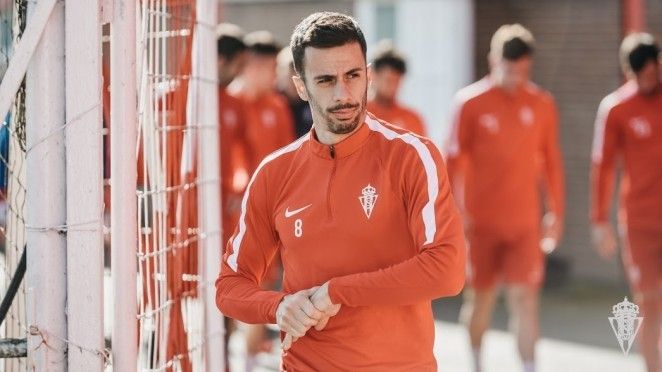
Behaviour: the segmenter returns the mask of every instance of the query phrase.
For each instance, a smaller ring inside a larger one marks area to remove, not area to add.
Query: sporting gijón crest
[[[378,196],[376,188],[369,184],[364,188],[362,190],[362,195],[358,198],[360,202],[366,216],[369,219],[376,204]]]

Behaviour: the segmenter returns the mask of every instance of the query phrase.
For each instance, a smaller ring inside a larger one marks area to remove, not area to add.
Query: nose
[[[334,93],[334,97],[333,97],[336,102],[344,102],[349,101],[351,96],[348,82],[343,79],[339,79],[335,86]]]

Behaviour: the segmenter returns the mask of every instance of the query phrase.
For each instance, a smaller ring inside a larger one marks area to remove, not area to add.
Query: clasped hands
[[[283,350],[288,350],[295,341],[304,336],[309,329],[313,327],[319,332],[324,329],[330,317],[335,316],[340,309],[341,305],[332,303],[328,292],[328,281],[321,286],[315,287],[301,291],[285,296],[279,305],[276,311],[276,319],[281,331],[285,332],[285,335],[282,346]]]

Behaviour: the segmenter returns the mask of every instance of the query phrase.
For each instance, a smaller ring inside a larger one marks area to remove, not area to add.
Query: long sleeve
[[[609,211],[613,193],[616,159],[620,144],[620,137],[618,124],[612,109],[614,104],[609,96],[601,102],[598,112],[595,125],[594,134],[592,157],[591,190],[591,218],[592,222],[597,223],[608,222]]]
[[[256,171],[252,178],[242,201],[242,211],[238,227],[229,242],[222,262],[220,275],[216,282],[216,304],[223,314],[238,320],[249,323],[275,323],[275,310],[285,294],[280,292],[261,290],[260,284],[265,275],[270,264],[277,252],[277,246],[276,234],[270,218],[270,204],[268,197],[266,176],[261,165]]]
[[[439,297],[457,295],[463,287],[465,278],[465,245],[461,220],[451,194],[449,182],[441,155],[435,146],[411,135],[407,135],[402,138],[416,149],[403,156],[403,188],[404,198],[409,218],[409,229],[416,245],[419,249],[417,254],[401,263],[372,272],[360,273],[334,278],[329,282],[329,292],[333,302],[349,306],[390,305],[400,305],[432,300]]]
[[[564,216],[564,185],[563,166],[558,137],[558,114],[554,100],[550,96],[546,110],[545,134],[543,140],[543,147],[542,152],[544,160],[545,181],[547,194],[547,204],[549,208],[558,218],[562,220]]]

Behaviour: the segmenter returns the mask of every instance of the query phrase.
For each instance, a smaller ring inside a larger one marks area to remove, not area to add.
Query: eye
[[[360,73],[356,72],[352,73],[350,73],[348,77],[351,79],[354,79],[359,77],[360,75]]]

